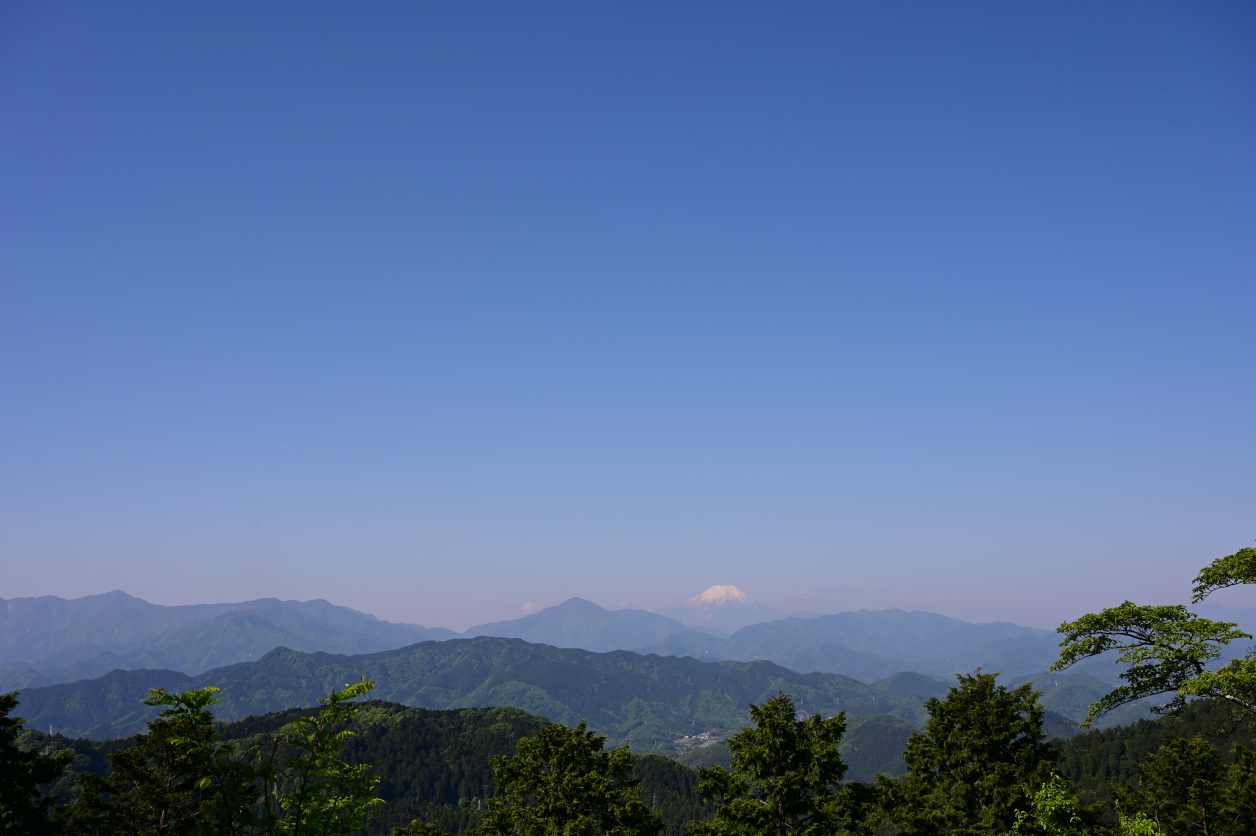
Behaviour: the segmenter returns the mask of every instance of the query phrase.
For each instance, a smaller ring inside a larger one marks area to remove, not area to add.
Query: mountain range
[[[632,650],[645,654],[739,661],[768,660],[795,671],[841,674],[869,684],[906,670],[941,677],[979,667],[1017,677],[1045,670],[1058,656],[1057,636],[1050,631],[1004,623],[975,624],[931,613],[887,610],[785,618],[749,624],[724,637],[707,628],[692,629],[679,620],[643,610],[608,610],[578,597],[522,618],[476,626],[460,634],[446,629],[392,623],[320,600],[304,602],[265,599],[233,604],[160,606],[117,592],[71,600],[51,597],[0,600],[0,692],[96,678],[114,670],[162,669],[194,676],[211,669],[260,658],[276,647],[353,655],[391,650],[423,641],[484,636],[517,638],[534,643],[595,651]],[[696,598],[687,618],[701,620],[703,608],[731,607],[718,623],[728,625],[734,618],[765,617],[771,613],[734,587],[714,587]],[[1117,668],[1103,660],[1092,660],[1072,670],[1114,684]]]
[[[682,736],[709,733],[718,738],[741,729],[749,720],[747,704],[760,702],[784,689],[804,711],[828,715],[844,710],[853,715],[890,714],[915,724],[922,718],[920,697],[896,694],[841,675],[790,671],[771,662],[703,661],[619,651],[598,653],[493,637],[422,642],[379,653],[350,656],[276,649],[261,659],[209,670],[194,677],[170,670],[114,671],[98,679],[27,689],[21,693],[19,711],[33,729],[52,727],[69,737],[118,737],[134,734],[156,713],[139,701],[152,688],[175,690],[212,686],[223,689],[214,714],[224,721],[309,705],[362,675],[376,682],[373,698],[429,709],[510,706],[571,725],[585,719],[614,744],[629,743],[638,751],[671,751]]]
[[[452,630],[386,622],[367,614],[319,600],[303,602],[262,599],[239,603],[172,606],[156,605],[119,591],[69,600],[55,597],[0,599],[0,691],[94,678],[117,669],[168,669],[194,674],[216,667],[259,658],[277,646],[354,654],[390,649],[425,640],[455,637]]]

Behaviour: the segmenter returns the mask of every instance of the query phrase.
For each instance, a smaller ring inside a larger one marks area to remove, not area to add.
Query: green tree
[[[496,796],[488,800],[480,831],[494,836],[653,836],[662,828],[659,817],[640,803],[640,784],[631,778],[632,760],[627,746],[608,752],[604,750],[605,737],[589,732],[583,720],[575,729],[559,724],[545,726],[532,738],[520,739],[514,757],[495,756],[492,760]]]
[[[1119,816],[1119,830],[1120,836],[1161,836],[1162,832],[1155,822],[1142,813],[1137,813],[1131,816]]]
[[[29,836],[42,836],[59,832],[57,825],[50,817],[51,809],[56,800],[42,793],[41,786],[55,782],[68,765],[73,753],[65,752],[49,756],[35,750],[24,751],[17,745],[17,737],[24,725],[22,718],[10,716],[18,704],[17,693],[0,695],[0,833]]]
[[[417,819],[412,821],[409,825],[394,827],[389,836],[443,836],[442,832],[435,824]]]
[[[1086,830],[1081,807],[1070,783],[1057,773],[1032,796],[1030,812],[1018,811],[1016,815],[1016,823],[1012,830],[1013,836],[1025,834],[1042,834],[1046,836],[1081,836]]]
[[[687,836],[825,836],[850,829],[853,798],[840,787],[846,766],[837,750],[845,730],[845,712],[824,720],[818,714],[800,720],[791,698],[782,692],[761,704],[749,706],[754,725],[729,738],[728,744],[733,756],[732,771],[717,766],[700,770],[698,794],[717,803],[714,818],[689,824]]]
[[[1227,704],[1237,721],[1250,723],[1256,716],[1256,651],[1212,671],[1207,665],[1220,657],[1222,648],[1240,638],[1253,638],[1233,623],[1213,621],[1189,612],[1184,605],[1140,606],[1126,600],[1123,604],[1062,624],[1057,630],[1064,635],[1060,659],[1051,668],[1060,671],[1082,660],[1116,650],[1116,661],[1127,668],[1120,676],[1126,682],[1091,706],[1083,726],[1116,707],[1147,697],[1172,693],[1174,698],[1156,711],[1169,712],[1181,709],[1191,697],[1212,697]],[[1193,600],[1196,604],[1218,589],[1256,582],[1256,549],[1244,548],[1233,554],[1217,559],[1200,571],[1195,580]]]
[[[1232,827],[1239,833],[1251,834],[1256,833],[1256,753],[1239,745],[1234,751],[1236,757],[1235,762],[1230,768],[1230,781],[1227,796],[1228,813],[1232,816]]]
[[[978,673],[958,676],[958,687],[951,688],[945,700],[931,698],[925,705],[929,715],[924,732],[911,736],[903,754],[910,771],[901,780],[878,779],[884,803],[893,822],[909,836],[933,836],[940,834],[1006,834],[1018,824],[1018,814],[1033,815],[1033,793],[1051,780],[1057,753],[1044,740],[1042,729],[1043,711],[1029,684],[1010,691],[995,682],[997,675]]]
[[[346,836],[360,831],[383,802],[373,797],[379,778],[370,774],[368,764],[353,765],[339,758],[345,742],[356,733],[346,727],[352,720],[359,706],[348,701],[366,693],[375,686],[364,679],[319,701],[323,707],[316,716],[299,718],[284,728],[279,741],[289,753],[284,756],[284,768],[280,771],[275,798],[282,813],[275,830],[285,836]]]
[[[1228,776],[1214,748],[1200,737],[1174,739],[1136,766],[1137,784],[1123,784],[1113,793],[1118,809],[1142,813],[1168,836],[1195,834],[1206,836],[1240,835],[1229,827],[1230,819],[1227,800]]]
[[[110,754],[108,775],[80,774],[80,797],[64,810],[62,818],[71,832],[83,836],[251,836],[255,834],[282,834],[286,836],[342,836],[362,830],[379,801],[372,797],[377,778],[370,776],[366,765],[350,765],[338,756],[351,731],[345,729],[358,706],[346,702],[369,691],[374,684],[363,680],[321,701],[323,707],[314,717],[300,717],[273,736],[241,751],[224,742],[215,728],[210,707],[218,700],[216,687],[174,694],[156,688],[143,701],[163,709],[131,747]]]
[[[161,690],[152,691],[144,701],[147,705],[165,705],[158,718],[148,724],[148,732],[135,737],[133,746],[109,755],[110,774],[103,778],[86,772],[79,776],[81,795],[64,812],[71,831],[86,836],[112,836],[125,833],[135,836],[190,836],[202,830],[201,802],[211,792],[212,750],[215,739],[209,705],[216,701],[213,688],[173,695]]]
[[[1132,813],[1131,820],[1151,822],[1156,828],[1153,832],[1174,836],[1249,836],[1256,832],[1256,754],[1242,747],[1235,748],[1235,762],[1227,767],[1212,744],[1202,736],[1172,739],[1135,766],[1136,781],[1124,783],[1115,790],[1113,797],[1118,810]]]

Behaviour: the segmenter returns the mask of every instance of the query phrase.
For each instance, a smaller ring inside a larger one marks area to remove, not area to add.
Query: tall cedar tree
[[[70,751],[51,756],[45,755],[36,750],[24,751],[17,746],[17,737],[24,725],[22,718],[10,716],[18,702],[16,693],[0,695],[0,833],[28,836],[50,836],[60,831],[50,819],[50,812],[55,800],[41,793],[41,786],[55,781],[65,769],[73,755]]]
[[[825,836],[850,830],[855,790],[843,791],[840,784],[847,768],[837,751],[845,728],[845,712],[825,720],[817,714],[801,720],[790,697],[781,692],[761,705],[749,706],[754,724],[730,738],[728,745],[733,755],[732,772],[717,766],[700,770],[699,793],[717,804],[714,818],[692,823],[686,830],[688,836]]]
[[[978,673],[958,676],[958,687],[951,688],[945,701],[932,698],[925,704],[929,717],[924,731],[909,738],[903,757],[910,770],[902,780],[878,779],[887,812],[904,836],[939,836],[943,834],[987,834],[1005,836],[1017,823],[1019,814],[1033,814],[1032,795],[1051,779],[1056,753],[1044,740],[1042,729],[1043,711],[1029,684],[1010,691],[995,683],[996,675]]]
[[[575,729],[557,723],[541,728],[532,739],[521,739],[514,757],[495,756],[492,760],[496,797],[488,799],[480,832],[494,836],[655,836],[662,828],[660,817],[640,804],[640,784],[631,778],[632,762],[627,746],[608,752],[604,750],[605,737],[588,731],[583,720]]]

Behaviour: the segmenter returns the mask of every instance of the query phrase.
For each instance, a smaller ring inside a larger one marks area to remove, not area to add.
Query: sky
[[[461,628],[580,596],[605,606],[664,610],[714,584],[732,584],[784,612],[898,607],[1046,627],[1120,601],[1183,603],[1199,567],[1256,541],[1256,7],[1249,3],[371,3],[0,3],[0,598],[125,591],[157,603],[322,598],[397,621]],[[1256,589],[1216,594],[1221,605],[1256,605]]]

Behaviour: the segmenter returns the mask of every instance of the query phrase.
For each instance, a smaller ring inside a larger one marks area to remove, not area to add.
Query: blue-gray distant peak
[[[686,632],[687,628],[679,621],[646,611],[630,609],[611,611],[581,598],[573,597],[560,604],[517,619],[472,627],[463,634],[468,637],[489,636],[523,639],[530,642],[602,652],[614,650],[627,650],[657,643],[674,634]]]
[[[319,599],[301,602],[267,598],[235,603],[162,606],[116,591],[69,600],[53,596],[0,600],[0,691],[97,677],[116,669],[163,668],[194,674],[219,666],[253,660],[281,645],[300,650],[346,653],[376,652],[428,640],[454,637],[453,631],[389,623],[369,615]]]

